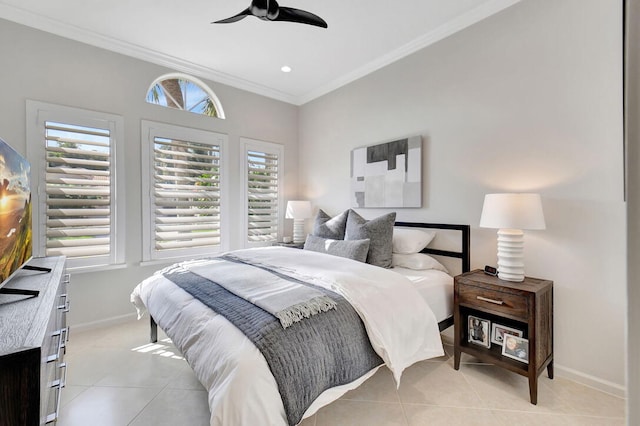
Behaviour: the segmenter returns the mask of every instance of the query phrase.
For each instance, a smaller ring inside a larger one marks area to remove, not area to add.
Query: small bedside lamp
[[[518,282],[524,281],[524,234],[522,230],[536,230],[545,229],[545,224],[540,195],[529,193],[503,193],[501,194],[487,194],[485,197],[479,226],[485,228],[498,228],[498,277],[503,280]]]
[[[312,217],[311,210],[311,205],[309,201],[288,201],[287,205],[285,218],[294,220],[293,235],[293,243],[305,243],[304,220]]]

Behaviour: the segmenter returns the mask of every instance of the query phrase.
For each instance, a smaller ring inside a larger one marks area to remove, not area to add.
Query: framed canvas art
[[[357,148],[351,151],[351,206],[358,208],[418,208],[422,206],[422,140],[420,135],[389,142]]]

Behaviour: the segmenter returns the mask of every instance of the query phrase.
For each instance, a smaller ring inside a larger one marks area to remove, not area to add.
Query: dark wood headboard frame
[[[462,265],[462,272],[470,272],[470,225],[444,224],[425,223],[405,222],[396,222],[394,226],[403,227],[408,227],[425,228],[461,231],[461,251],[451,251],[426,248],[421,251],[423,253],[443,256],[457,258],[461,259]]]

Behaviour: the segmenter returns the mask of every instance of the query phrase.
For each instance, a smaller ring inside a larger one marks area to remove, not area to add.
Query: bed
[[[306,403],[298,414],[292,415],[286,392],[279,392],[282,386],[272,364],[251,340],[224,316],[217,313],[167,277],[172,269],[203,267],[202,261],[183,262],[158,272],[138,285],[131,296],[140,316],[146,311],[150,313],[151,341],[157,340],[157,326],[161,327],[181,352],[208,393],[212,425],[278,425],[295,424],[364,382],[384,364],[390,369],[398,384],[403,370],[418,361],[443,355],[439,332],[453,324],[451,312],[452,294],[452,277],[441,270],[415,270],[399,266],[387,269],[326,254],[281,247],[269,247],[233,251],[234,261],[253,262],[293,279],[301,279],[325,291],[338,294],[348,301],[362,321],[370,346],[380,359],[369,366],[353,377],[353,371],[346,382],[325,389]],[[428,247],[420,252],[442,258],[454,258],[459,264],[457,271],[469,271],[469,225],[456,225],[398,222],[394,225],[399,228],[425,228],[456,235],[458,248],[453,250]],[[315,317],[329,316],[321,313]],[[298,384],[303,389],[306,383]],[[307,346],[303,343],[296,348]]]

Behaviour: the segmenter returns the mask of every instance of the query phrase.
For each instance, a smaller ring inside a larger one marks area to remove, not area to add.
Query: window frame
[[[268,246],[282,239],[284,222],[284,166],[285,162],[284,145],[275,143],[242,137],[240,137],[241,154],[240,163],[240,172],[242,177],[243,197],[243,218],[242,245],[246,248]],[[256,151],[278,155],[278,169],[277,173],[278,179],[278,197],[277,234],[276,241],[249,241],[249,223],[248,212],[249,208],[248,201],[249,196],[248,183],[248,164],[247,159],[248,151]]]
[[[216,109],[217,116],[212,118],[226,119],[224,110],[218,97],[208,85],[198,78],[182,73],[174,72],[162,75],[156,78],[150,85],[145,95],[145,101],[150,104],[166,108],[180,110],[194,114],[203,115],[189,110],[172,108],[166,105],[163,105],[153,102],[146,101],[149,93],[156,85],[165,80],[178,79],[188,81],[198,86],[202,91],[206,93]]]
[[[31,164],[31,181],[35,188],[37,202],[33,203],[33,256],[46,256],[46,213],[47,207],[46,184],[46,167],[45,122],[57,122],[72,125],[105,129],[110,131],[110,230],[109,254],[82,258],[67,258],[67,269],[76,271],[109,269],[113,267],[121,267],[125,264],[126,219],[124,146],[124,118],[119,115],[65,106],[37,101],[26,100],[27,129],[27,156]]]
[[[229,250],[229,231],[227,222],[229,198],[228,135],[217,132],[145,120],[141,120],[141,137],[142,202],[142,264],[199,258]],[[169,252],[163,252],[155,249],[155,215],[153,211],[155,207],[153,192],[154,183],[153,164],[155,159],[153,146],[157,137],[219,146],[220,160],[220,245],[215,247],[210,246],[204,247],[174,249]]]

